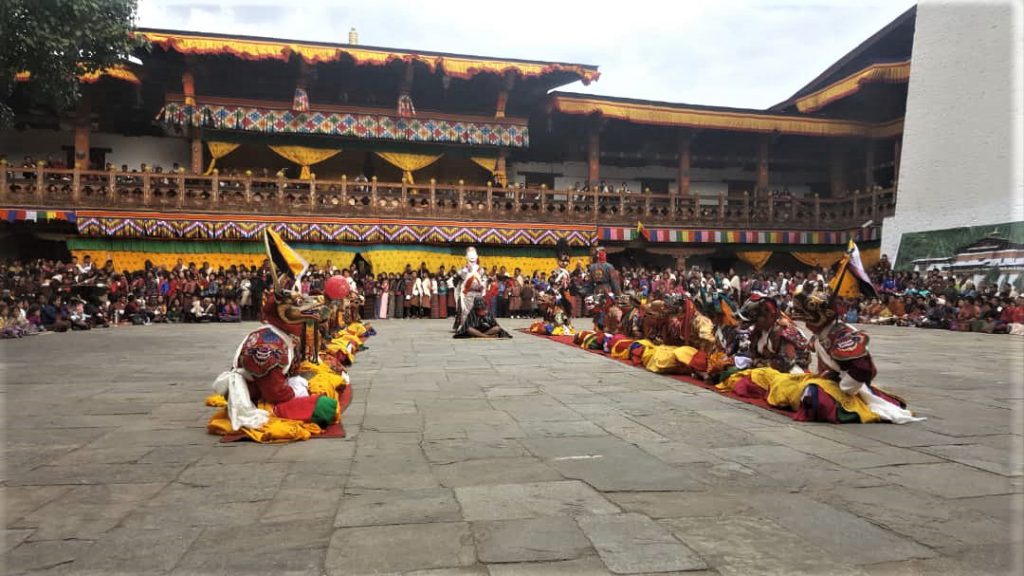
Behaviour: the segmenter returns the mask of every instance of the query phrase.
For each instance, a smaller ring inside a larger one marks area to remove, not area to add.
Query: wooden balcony
[[[847,198],[780,198],[722,194],[710,196],[640,193],[596,193],[540,188],[504,188],[428,182],[417,184],[372,181],[328,180],[299,180],[248,176],[228,177],[175,173],[96,171],[15,167],[4,164],[0,170],[0,205],[29,209],[152,210],[162,212],[197,212],[245,215],[423,219],[576,224],[665,226],[701,228],[726,226],[744,229],[836,230],[852,229],[871,219],[877,222],[895,212],[895,191],[891,189],[852,194]]]

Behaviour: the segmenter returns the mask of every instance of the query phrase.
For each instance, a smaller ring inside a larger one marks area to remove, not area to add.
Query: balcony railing
[[[301,216],[408,218],[581,224],[667,226],[684,227],[731,226],[751,229],[838,230],[852,228],[872,219],[877,222],[895,212],[895,190],[889,189],[852,194],[845,198],[779,198],[746,194],[686,195],[650,193],[608,193],[538,188],[508,188],[427,182],[420,184],[347,180],[298,180],[276,177],[201,175],[178,173],[97,171],[4,166],[0,170],[0,205],[14,207],[131,210]]]

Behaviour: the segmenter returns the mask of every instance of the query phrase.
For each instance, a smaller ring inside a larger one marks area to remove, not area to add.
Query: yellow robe
[[[242,427],[239,431],[245,434],[255,441],[261,443],[277,443],[306,440],[324,432],[317,424],[282,418],[274,415],[273,404],[259,402],[257,406],[271,414],[267,424],[256,430]],[[339,401],[339,389],[346,384],[343,377],[333,372],[328,366],[305,361],[300,365],[299,372],[308,376],[310,394],[322,394]],[[212,415],[207,427],[210,433],[220,435],[235,434],[226,411],[227,400],[221,395],[212,395],[206,398],[206,405],[221,408]],[[334,422],[340,422],[341,408],[340,402],[337,406]]]
[[[878,422],[882,419],[870,410],[867,404],[858,396],[845,394],[834,381],[812,374],[792,374],[780,372],[770,367],[765,367],[738,372],[716,386],[719,390],[731,392],[739,379],[747,375],[754,384],[767,391],[766,402],[774,407],[795,411],[799,410],[804,391],[811,384],[817,385],[821,391],[827,394],[846,410],[858,414],[862,423]]]

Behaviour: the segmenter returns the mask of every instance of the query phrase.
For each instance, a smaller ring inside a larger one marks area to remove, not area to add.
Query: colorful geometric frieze
[[[276,109],[224,104],[207,104],[189,105],[179,102],[168,102],[155,118],[165,124],[275,134],[321,134],[365,139],[495,146],[524,148],[529,146],[529,132],[525,124],[421,118],[345,112],[315,111],[300,112],[284,109]]]
[[[307,242],[383,242],[401,244],[473,244],[526,246],[530,245],[553,246],[563,239],[571,246],[591,246],[595,237],[595,228],[591,226],[514,225],[494,223],[466,223],[419,221],[373,221],[343,220],[314,222],[294,220],[280,221],[243,220],[187,215],[103,213],[80,210],[77,223],[79,235],[95,237],[212,240],[257,240],[268,226],[288,240]]]
[[[651,243],[763,244],[822,245],[832,245],[845,244],[850,236],[850,231],[781,231],[704,229],[644,228],[639,232],[636,227],[608,227],[600,226],[598,230],[598,239],[602,241],[632,241],[641,236]],[[855,240],[863,242],[880,240],[880,227],[858,229]]]

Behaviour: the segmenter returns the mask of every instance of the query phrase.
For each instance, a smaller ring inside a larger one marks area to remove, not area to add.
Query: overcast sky
[[[139,0],[139,26],[346,43],[350,26],[358,29],[360,44],[398,48],[599,65],[602,79],[586,87],[579,82],[559,89],[625,97],[721,106],[764,108],[784,100],[845,54],[916,3],[908,0],[605,0],[431,0]]]

